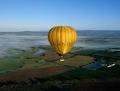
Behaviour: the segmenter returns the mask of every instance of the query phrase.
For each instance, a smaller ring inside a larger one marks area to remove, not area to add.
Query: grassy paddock
[[[64,65],[67,66],[75,67],[79,67],[90,63],[93,62],[93,58],[88,56],[82,56],[79,55],[75,56],[71,58],[65,59],[65,61],[61,63]],[[58,63],[60,63],[59,61]]]

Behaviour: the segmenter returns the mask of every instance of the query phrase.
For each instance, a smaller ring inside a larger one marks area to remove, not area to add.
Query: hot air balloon
[[[74,28],[73,28],[69,26],[56,26],[52,28],[51,28],[48,34],[48,39],[51,45],[56,51],[60,56],[60,58],[61,56],[60,61],[64,61],[63,57],[64,55],[65,54],[66,54],[71,50],[77,39],[77,34]]]

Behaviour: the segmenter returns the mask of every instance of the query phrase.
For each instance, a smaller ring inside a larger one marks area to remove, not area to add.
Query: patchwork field
[[[74,68],[79,67],[83,65],[88,64],[94,61],[93,58],[93,57],[86,56],[74,55],[74,53],[70,53],[64,56],[65,60],[66,61],[62,62],[63,63],[59,62],[59,57],[57,53],[51,50],[45,50],[44,48],[45,52],[43,53],[37,53],[39,54],[35,55],[40,49],[39,47],[33,47],[26,50],[19,50],[15,49],[11,50],[12,54],[4,57],[0,59],[0,79],[1,81],[8,80],[23,80],[30,79],[35,77],[40,78],[44,78],[53,75],[65,72]]]
[[[87,91],[86,87],[87,88],[88,88],[92,91],[96,90],[97,88],[101,88],[106,89],[105,91],[109,89],[113,89],[114,87],[119,88],[120,80],[120,52],[112,52],[108,50],[94,50],[90,49],[74,48],[71,52],[64,56],[65,61],[60,63],[59,58],[60,58],[56,52],[52,50],[49,46],[41,46],[39,47],[32,47],[28,49],[23,50],[15,49],[11,49],[8,51],[8,55],[5,56],[0,58],[0,91],[51,91],[58,91],[56,90],[65,91],[77,91],[81,90],[83,91]],[[82,67],[88,64],[94,63],[97,61],[102,61],[100,60],[104,61],[117,64],[114,67],[108,68],[105,66],[96,70],[90,70]]]

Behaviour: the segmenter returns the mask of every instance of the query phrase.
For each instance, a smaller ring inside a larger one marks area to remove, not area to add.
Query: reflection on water
[[[49,45],[47,38],[47,32],[11,32],[13,33],[8,32],[4,33],[6,32],[1,32],[0,35],[0,56],[4,55],[8,49],[13,48],[23,49],[28,48],[34,46],[45,45]],[[88,48],[120,48],[120,31],[79,31],[78,34],[79,38],[78,36],[78,42],[77,40],[76,46]]]
[[[93,63],[83,66],[83,68],[86,68],[90,70],[95,70],[100,68],[103,67],[101,63],[100,64],[98,60],[97,62]]]

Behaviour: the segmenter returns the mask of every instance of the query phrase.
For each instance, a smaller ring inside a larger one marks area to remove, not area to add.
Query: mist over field
[[[9,49],[15,48],[18,49],[24,49],[35,46],[45,45],[49,45],[48,39],[47,34],[48,36],[48,32],[31,32],[28,31],[24,32],[0,32],[0,56],[5,55]],[[120,31],[94,31],[90,30],[88,31],[78,31],[78,40],[75,46],[86,48],[97,48],[101,49],[108,48],[120,48]]]

